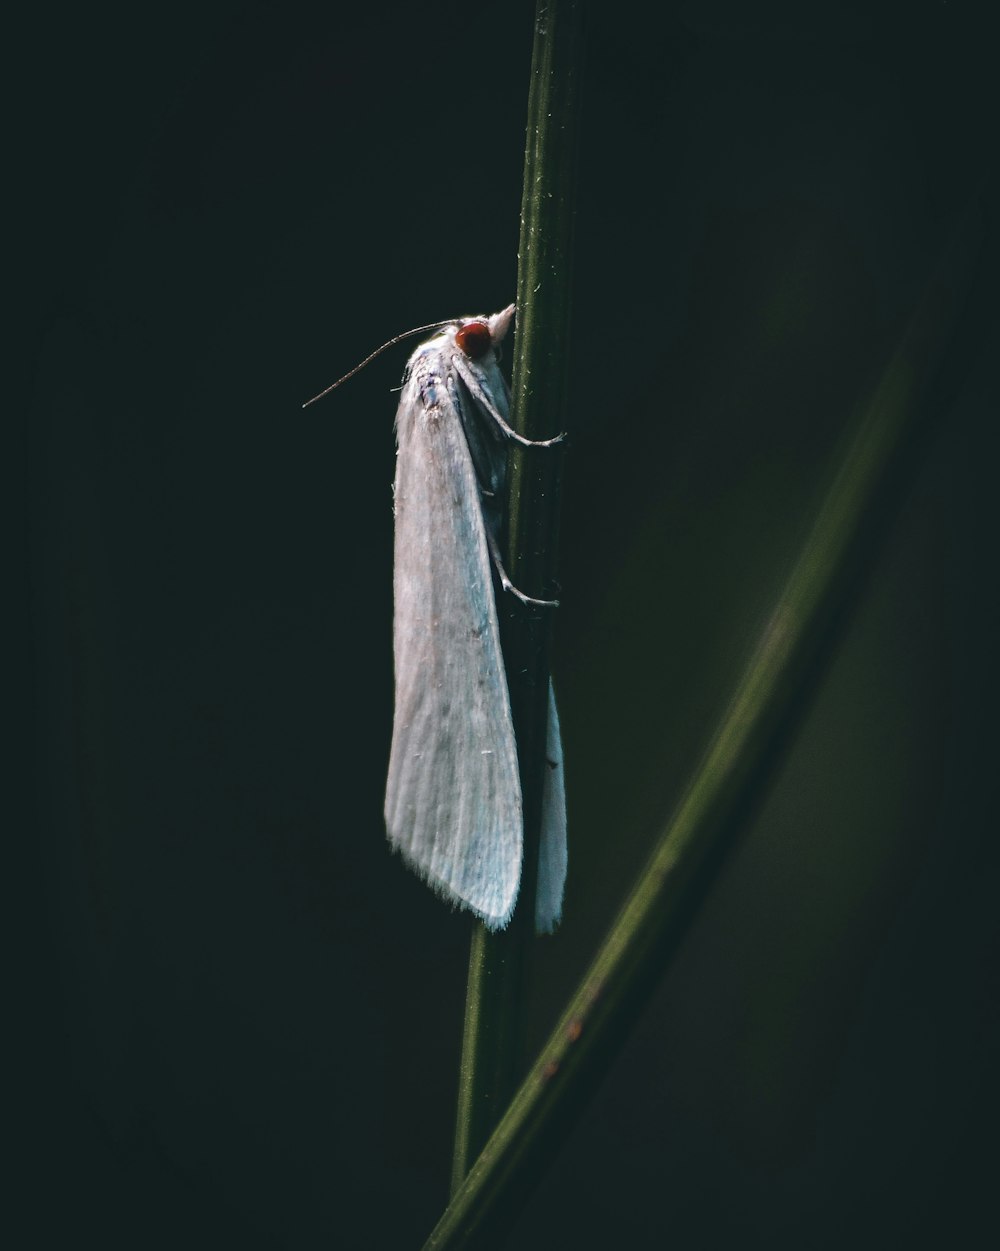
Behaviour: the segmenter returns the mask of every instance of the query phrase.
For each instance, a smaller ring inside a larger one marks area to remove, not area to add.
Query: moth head
[[[455,343],[467,358],[474,360],[480,360],[492,349],[496,350],[507,333],[515,313],[515,305],[512,304],[500,312],[488,318],[475,318],[464,322],[455,333]]]

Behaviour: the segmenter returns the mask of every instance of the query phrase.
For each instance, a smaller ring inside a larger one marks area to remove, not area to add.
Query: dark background
[[[250,4],[232,2],[162,7],[56,5],[10,31],[19,89],[9,251],[25,276],[14,343],[32,375],[9,438],[27,457],[27,532],[9,567],[23,723],[9,759],[26,815],[9,832],[16,1155],[25,1247],[93,1237],[109,1248],[418,1246],[445,1204],[470,920],[449,910],[388,854],[380,812],[391,721],[391,421],[405,346],[305,414],[299,405],[395,332],[436,318],[495,310],[513,299],[532,6]],[[901,502],[787,755],[635,1033],[511,1237],[511,1247],[870,1247],[970,1245],[994,1234],[999,875],[995,816],[997,340],[986,325],[996,284],[995,47],[986,5],[732,3],[600,8],[592,14],[578,218],[573,380],[554,661],[564,726],[572,843],[564,926],[539,947],[528,993],[532,1038],[544,1038],[696,764],[804,536],[842,433],[926,280],[954,213],[982,186],[988,223],[978,299],[951,364],[949,399],[910,470]]]

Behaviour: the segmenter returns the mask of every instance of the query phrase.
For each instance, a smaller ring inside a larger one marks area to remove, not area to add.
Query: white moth
[[[394,633],[395,709],[384,816],[390,843],[430,885],[453,904],[472,910],[492,930],[508,924],[518,895],[523,855],[523,812],[517,754],[494,595],[494,566],[503,589],[530,604],[550,604],[529,598],[512,586],[499,559],[499,545],[509,440],[531,444],[509,426],[509,390],[497,364],[498,346],[512,324],[514,305],[492,316],[462,319],[447,324],[417,348],[408,361],[396,419],[397,467],[394,485]],[[537,932],[551,932],[560,919],[567,860],[563,762],[558,717],[550,683],[542,822],[535,918]]]

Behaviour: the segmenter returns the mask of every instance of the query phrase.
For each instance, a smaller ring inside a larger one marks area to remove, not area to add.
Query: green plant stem
[[[514,428],[531,439],[545,439],[565,429],[568,336],[581,48],[581,0],[538,0],[535,22],[521,220],[512,406]],[[534,936],[534,914],[545,737],[552,609],[525,609],[512,595],[497,604],[520,764],[524,815],[524,851],[519,899],[509,928],[495,934],[476,924],[471,943],[452,1179],[453,1192],[461,1183],[524,1074],[525,1060],[520,1014],[520,984],[526,949]],[[525,449],[512,444],[509,469],[506,566],[513,582],[532,597],[552,597],[558,529],[560,449]]]
[[[724,845],[747,816],[808,689],[815,689],[821,655],[872,547],[872,531],[885,517],[880,505],[894,495],[902,456],[920,426],[921,396],[946,345],[968,283],[980,234],[977,217],[964,219],[870,397],[852,427],[836,471],[811,531],[704,759],[639,880],[559,1022],[499,1124],[426,1243],[426,1248],[485,1247],[500,1244],[529,1189],[567,1131],[657,982],[707,884]]]

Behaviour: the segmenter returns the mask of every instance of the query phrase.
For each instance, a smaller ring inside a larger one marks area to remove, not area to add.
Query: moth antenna
[[[410,329],[395,336],[377,348],[346,374],[302,405],[303,409],[321,399],[362,370],[366,366],[383,352],[389,348],[411,336],[427,331],[434,330],[451,323],[454,319],[445,320],[427,324]]]

